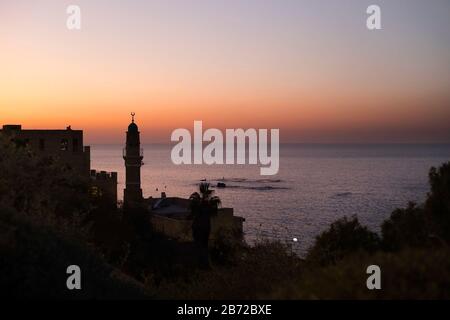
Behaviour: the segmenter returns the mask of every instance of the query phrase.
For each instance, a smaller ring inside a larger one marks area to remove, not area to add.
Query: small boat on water
[[[217,185],[218,188],[225,188],[226,186],[226,184],[222,182],[218,182]]]

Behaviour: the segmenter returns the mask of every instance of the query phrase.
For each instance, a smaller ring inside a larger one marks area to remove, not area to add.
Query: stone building
[[[2,132],[11,136],[16,142],[25,146],[29,146],[37,155],[47,156],[51,156],[59,159],[74,170],[85,176],[89,176],[90,172],[90,147],[83,145],[83,130],[72,130],[70,126],[63,130],[46,130],[22,129],[22,125],[4,125]]]
[[[83,130],[73,130],[70,126],[62,130],[46,130],[22,129],[22,125],[4,125],[0,133],[10,136],[16,143],[30,148],[37,156],[52,157],[81,175],[90,178],[92,187],[102,194],[107,194],[111,200],[117,203],[117,172],[107,173],[104,171],[97,172],[90,169],[90,146],[84,146],[83,135]]]
[[[180,242],[189,242],[193,241],[192,232],[192,219],[191,212],[189,207],[190,203],[189,199],[185,199],[176,197],[166,197],[164,195],[160,198],[153,198],[147,199],[148,210],[151,214],[150,219],[154,230]],[[220,207],[216,214],[211,217],[211,222],[210,243],[214,243],[219,237],[223,237],[225,233],[233,237],[240,239],[243,234],[243,223],[245,219],[236,215],[235,217],[233,208],[228,208]]]
[[[90,175],[92,187],[93,187],[95,191],[101,193],[101,195],[105,195],[115,203],[117,203],[117,172],[108,172],[104,171],[90,170]]]

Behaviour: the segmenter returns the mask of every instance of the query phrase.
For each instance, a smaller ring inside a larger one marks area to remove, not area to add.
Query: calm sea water
[[[281,145],[280,150],[280,170],[277,176],[260,176],[258,166],[244,165],[187,165],[175,166],[170,159],[171,145],[144,145],[144,165],[142,169],[142,186],[145,196],[160,196],[160,191],[165,191],[168,196],[188,197],[196,189],[200,179],[208,179],[213,185],[224,178],[228,188],[216,190],[217,195],[221,197],[224,206],[234,208],[235,214],[246,218],[244,229],[247,241],[251,243],[258,237],[276,238],[291,242],[297,252],[302,253],[311,245],[316,235],[328,227],[331,222],[343,216],[357,215],[362,223],[375,231],[379,231],[380,223],[387,217],[393,209],[406,205],[408,201],[422,202],[428,190],[427,175],[429,168],[450,160],[450,145]],[[118,193],[122,199],[124,184],[124,164],[121,145],[92,145],[91,168],[118,172],[119,178]],[[297,238],[298,242],[293,242],[293,238]]]

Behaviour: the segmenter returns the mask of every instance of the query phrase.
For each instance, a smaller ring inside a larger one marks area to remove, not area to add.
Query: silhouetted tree
[[[340,219],[331,224],[330,228],[317,236],[314,246],[308,251],[307,260],[310,262],[321,265],[326,265],[333,264],[351,254],[361,251],[374,252],[379,248],[380,239],[376,233],[372,232],[360,224],[357,217],[355,216],[350,219],[346,217]]]
[[[447,162],[438,168],[432,167],[429,173],[429,181],[431,189],[428,194],[425,206],[426,212],[431,221],[433,230],[436,236],[443,240],[450,242],[450,162]]]
[[[423,247],[430,243],[428,223],[423,207],[419,207],[414,203],[409,203],[407,208],[394,210],[391,215],[390,218],[385,220],[382,225],[382,248],[389,251],[394,251],[402,249],[406,247]]]
[[[203,264],[209,264],[208,251],[208,246],[211,228],[211,216],[216,214],[221,201],[219,197],[213,195],[215,190],[210,189],[210,184],[204,182],[199,185],[199,192],[193,193],[190,197],[190,207],[193,218],[192,229],[192,234],[194,241],[202,250],[204,259]]]

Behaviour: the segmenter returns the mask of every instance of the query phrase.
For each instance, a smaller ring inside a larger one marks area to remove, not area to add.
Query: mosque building
[[[177,197],[169,197],[163,191],[160,198],[144,198],[141,187],[141,171],[143,156],[143,150],[140,145],[140,133],[134,118],[136,114],[132,113],[132,120],[128,127],[126,134],[126,144],[123,150],[123,156],[125,163],[125,177],[126,177],[124,193],[124,210],[130,210],[137,208],[141,208],[145,210],[154,231],[161,233],[169,237],[179,241],[192,241],[192,218],[189,199]],[[242,237],[243,233],[243,223],[245,219],[241,217],[235,216],[233,208],[225,208],[221,207],[215,216],[211,217],[211,232],[210,237],[212,242],[220,236],[223,232],[231,234],[237,237]]]

